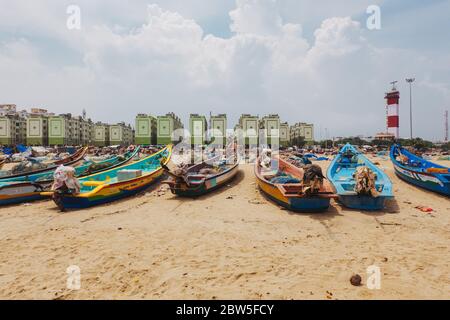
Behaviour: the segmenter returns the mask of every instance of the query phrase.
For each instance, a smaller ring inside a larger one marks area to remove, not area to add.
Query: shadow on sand
[[[352,212],[370,216],[377,217],[383,216],[386,215],[391,215],[400,213],[400,208],[396,199],[394,198],[395,199],[387,200],[386,203],[385,208],[381,210],[372,210],[374,211],[348,208],[338,201],[336,201],[336,205],[340,207],[342,213],[348,212]]]

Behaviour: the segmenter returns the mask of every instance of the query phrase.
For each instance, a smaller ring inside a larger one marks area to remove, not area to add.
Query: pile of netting
[[[362,166],[357,168],[353,176],[355,180],[355,187],[354,191],[361,195],[367,195],[377,197],[379,194],[376,188],[376,183],[377,175],[369,168],[365,166]]]
[[[308,158],[301,156],[291,155],[287,160],[288,162],[297,167],[302,168],[303,168],[308,165],[312,164],[312,163]]]
[[[323,174],[322,170],[320,166],[311,164],[304,167],[303,188],[303,193],[316,193],[320,191],[320,190],[323,186],[323,182],[325,178]]]
[[[49,165],[41,162],[29,161],[24,161],[16,165],[12,170],[12,174],[16,174],[30,172],[38,170],[47,168]]]
[[[270,179],[270,182],[274,184],[296,184],[301,182],[301,181],[294,177],[288,174],[281,172],[275,176]]]

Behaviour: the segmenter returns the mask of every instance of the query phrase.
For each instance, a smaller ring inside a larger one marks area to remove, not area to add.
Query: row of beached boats
[[[166,172],[167,179],[161,182],[167,184],[173,194],[185,197],[197,197],[213,191],[229,183],[239,172],[239,159],[234,155],[227,158],[215,152],[209,153],[205,161],[194,165],[175,164],[171,159],[173,147],[170,145],[150,155],[139,158],[140,148],[136,147],[121,155],[117,155],[95,163],[82,161],[88,149],[82,148],[66,159],[44,170],[6,176],[0,178],[0,205],[18,203],[51,197],[61,210],[85,208],[110,202],[134,195],[144,190],[154,183]],[[348,208],[363,210],[383,210],[387,201],[394,197],[392,183],[386,173],[374,164],[362,153],[352,145],[345,145],[330,164],[325,177],[320,166],[312,163],[308,158],[296,155],[282,153],[272,154],[271,150],[263,150],[255,163],[254,170],[259,188],[269,199],[290,210],[300,212],[320,212],[329,209],[331,199],[337,199]],[[417,186],[449,196],[450,192],[450,176],[449,169],[416,156],[398,145],[394,145],[391,150],[391,158],[397,175],[402,179]]]
[[[331,199],[338,199],[345,207],[353,209],[372,211],[384,209],[387,201],[394,198],[392,182],[386,173],[372,162],[352,145],[347,144],[338,153],[328,168],[326,178],[319,167],[315,165],[296,166],[281,157],[275,158],[273,168],[263,168],[261,158],[255,165],[255,171],[260,189],[271,199],[284,207],[296,212],[318,212],[325,211],[329,208]],[[439,193],[445,196],[450,197],[450,172],[448,168],[423,159],[415,155],[398,145],[393,145],[390,152],[390,156],[397,176],[407,182],[427,190]]]
[[[88,176],[111,169],[125,165],[134,159],[140,151],[140,146],[132,149],[121,155],[115,155],[99,161],[85,160],[88,148],[81,148],[73,154],[62,160],[56,161],[51,165],[44,169],[29,171],[7,175],[0,177],[0,205],[22,203],[45,198],[44,191],[51,190],[52,185],[54,184],[55,174],[61,171],[61,168],[73,168],[73,178],[80,178]]]

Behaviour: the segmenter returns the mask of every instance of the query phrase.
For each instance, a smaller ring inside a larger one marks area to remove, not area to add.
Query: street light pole
[[[412,141],[413,137],[413,131],[412,126],[413,128],[412,111],[412,84],[415,80],[415,78],[408,78],[407,77],[406,82],[409,83],[410,89],[410,138]]]

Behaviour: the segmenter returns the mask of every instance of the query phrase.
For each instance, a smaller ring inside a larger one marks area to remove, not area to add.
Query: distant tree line
[[[311,143],[306,142],[303,137],[293,139],[292,144],[301,148],[305,147],[307,144],[311,145],[319,145],[323,148],[329,148],[333,146],[343,145],[349,143],[353,145],[361,146],[365,145],[372,146],[379,146],[390,147],[394,143],[393,141],[375,139],[375,140],[368,141],[358,137],[343,138],[335,141],[331,140],[315,141]],[[450,151],[450,142],[443,144],[434,144],[433,142],[419,138],[413,139],[399,139],[395,141],[395,142],[407,147],[413,147],[418,150],[425,151],[432,148],[440,148],[444,151]]]

